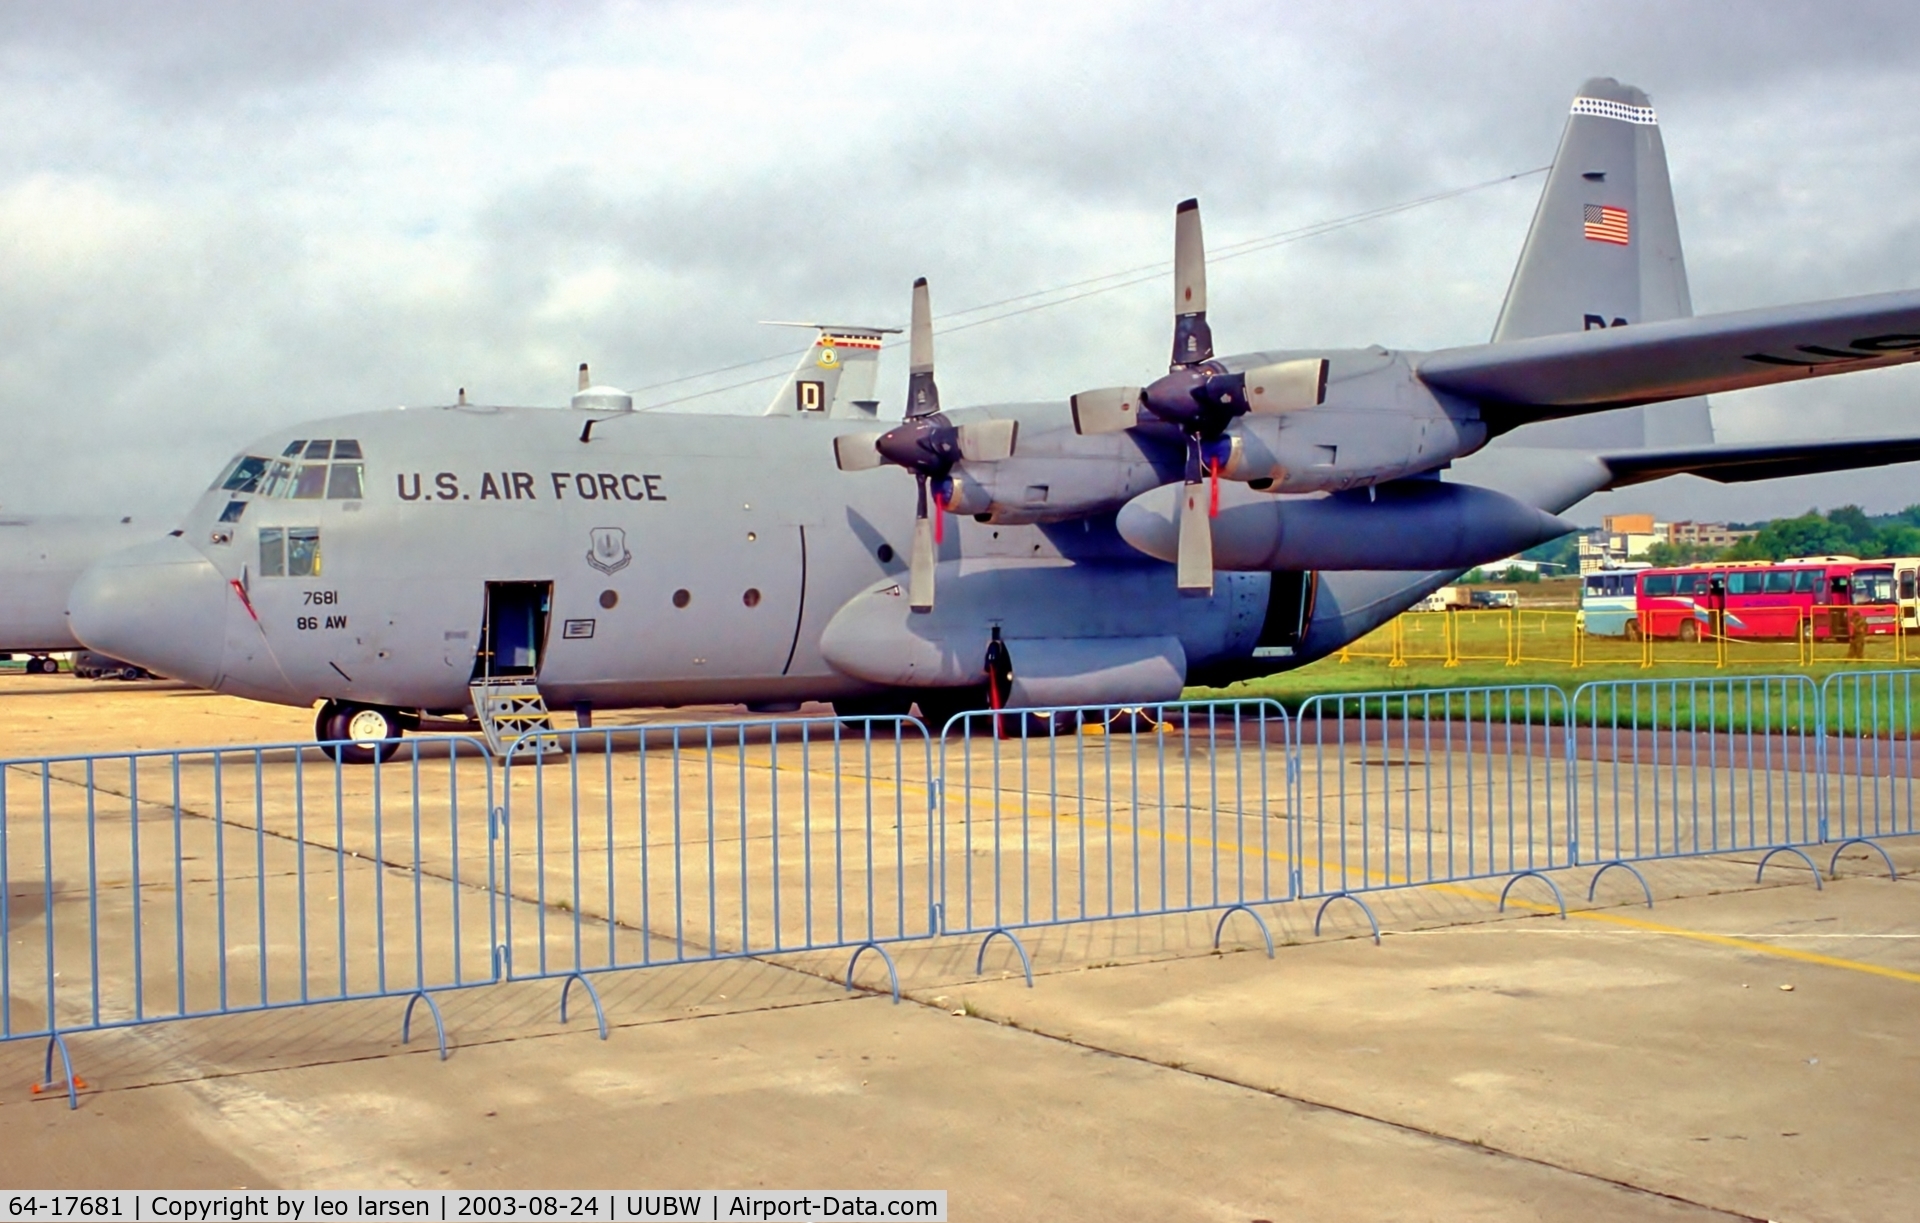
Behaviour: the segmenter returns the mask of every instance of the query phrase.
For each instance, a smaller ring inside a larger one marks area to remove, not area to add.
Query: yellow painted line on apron
[[[1569,917],[1819,966],[1863,973],[1888,979],[1920,984],[1920,972],[1912,971],[1783,946],[1740,936],[1719,934],[1598,910],[1568,910]],[[1041,802],[1040,818],[1066,821],[1160,838],[1201,848],[1264,856],[1285,863],[1290,859],[1284,851],[1249,850],[1237,844],[1147,827],[1136,829],[1087,815],[1063,815]],[[1498,903],[1498,894],[1457,883],[1438,882],[1422,885],[1375,870],[1362,870],[1357,873],[1389,885],[1423,886],[1465,897]],[[1508,896],[1507,905],[1539,913],[1559,913],[1559,907]],[[925,795],[930,792],[924,784],[872,778],[875,783]],[[1299,859],[1302,869],[1329,865],[1316,859]]]

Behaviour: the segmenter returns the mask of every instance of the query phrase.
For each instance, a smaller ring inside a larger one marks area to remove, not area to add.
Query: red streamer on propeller
[[[946,512],[946,503],[936,490],[932,495],[932,502],[934,507],[933,524],[933,531],[934,541],[938,544],[943,542],[943,519]]]
[[[1219,513],[1219,482],[1220,462],[1216,459],[1209,462],[1210,485],[1210,497],[1209,518],[1217,518]]]

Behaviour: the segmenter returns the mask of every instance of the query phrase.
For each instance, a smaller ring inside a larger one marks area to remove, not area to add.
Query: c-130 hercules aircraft
[[[473,712],[484,722],[503,691],[522,708],[738,702],[768,712],[826,699],[842,714],[979,707],[1155,703],[1182,689],[1302,665],[1370,631],[1460,571],[1567,532],[1557,513],[1594,492],[1686,471],[1733,482],[1920,459],[1920,437],[1716,445],[1704,394],[1920,360],[1920,291],[1693,318],[1656,113],[1641,90],[1598,78],[1580,87],[1491,342],[1434,352],[1358,349],[1213,355],[1197,204],[1176,212],[1176,321],[1172,370],[1154,383],[1041,402],[942,410],[935,386],[925,284],[916,285],[908,416],[887,433],[849,431],[847,420],[873,418],[798,375],[767,418],[637,414],[621,391],[584,387],[570,411],[466,405],[342,416],[264,438],[235,460],[172,537],[101,560],[77,583],[68,608],[75,633],[93,648],[224,693],[320,708],[315,731],[346,759],[381,759],[406,729]],[[837,367],[832,331],[822,331],[820,369]]]

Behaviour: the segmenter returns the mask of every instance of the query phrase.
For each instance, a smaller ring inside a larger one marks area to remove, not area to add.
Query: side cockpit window
[[[257,493],[265,498],[313,500],[361,500],[364,493],[363,451],[357,439],[297,439],[289,443],[277,460],[247,455],[236,461],[218,487],[236,493]]]
[[[260,555],[259,570],[262,577],[276,577],[285,575],[286,565],[284,530],[278,527],[262,527],[259,532]]]
[[[259,491],[261,481],[268,468],[269,459],[255,456],[242,456],[234,465],[220,486],[224,491],[249,493]]]
[[[318,527],[293,527],[287,529],[287,568],[289,577],[312,576],[321,576],[320,533]]]
[[[262,527],[259,531],[259,572],[262,577],[305,577],[322,575],[319,527]]]

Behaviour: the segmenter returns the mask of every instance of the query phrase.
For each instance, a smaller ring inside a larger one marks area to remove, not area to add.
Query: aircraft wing
[[[1604,488],[1617,488],[1679,474],[1693,474],[1725,484],[1920,461],[1920,437],[1902,436],[1819,441],[1719,445],[1685,448],[1640,450],[1601,455],[1601,460],[1613,477]]]
[[[1823,302],[1611,327],[1435,352],[1418,361],[1418,375],[1433,388],[1489,405],[1510,406],[1521,420],[1613,409],[1920,360],[1920,291],[1904,291]]]

